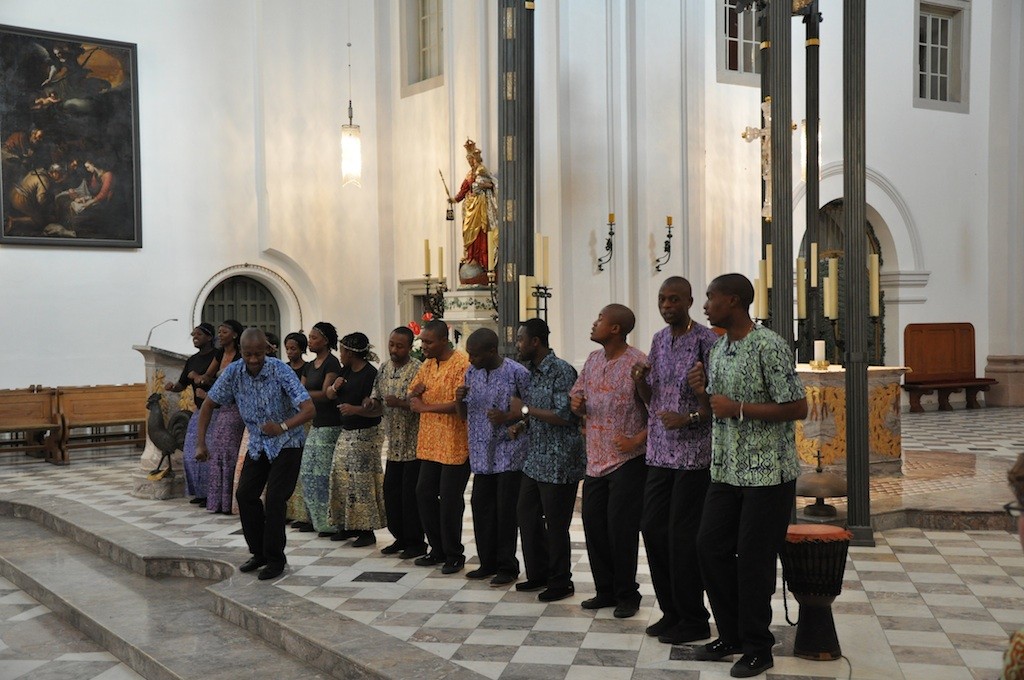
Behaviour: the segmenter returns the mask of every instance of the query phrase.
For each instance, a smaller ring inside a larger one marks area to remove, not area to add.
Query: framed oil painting
[[[142,247],[141,226],[137,66],[137,52],[135,44],[45,32],[0,25],[0,139],[2,143],[2,166],[0,170],[2,193],[0,244],[41,246]]]

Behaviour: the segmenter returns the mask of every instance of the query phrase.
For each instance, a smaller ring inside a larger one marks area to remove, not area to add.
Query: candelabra
[[[597,259],[597,265],[598,271],[604,271],[605,265],[609,264],[613,256],[613,238],[615,234],[614,228],[615,224],[614,213],[609,213],[608,232],[605,244],[605,255]]]
[[[436,288],[432,293],[430,275],[425,273],[424,284],[425,282],[424,308],[425,312],[429,312],[435,319],[442,319],[444,316],[445,305],[444,294],[448,290],[446,284],[443,280],[438,282]]]
[[[547,322],[548,304],[548,300],[552,298],[552,288],[546,285],[542,285],[538,284],[533,286],[531,294],[535,301],[534,306],[537,316]]]
[[[491,303],[493,311],[491,316],[493,321],[497,322],[499,320],[498,309],[498,293],[496,283],[497,276],[495,270],[492,269],[487,271],[488,284]]]
[[[668,216],[666,222],[666,229],[667,231],[664,243],[663,255],[657,258],[654,263],[657,272],[661,272],[663,266],[667,264],[671,256],[672,221],[672,217]]]

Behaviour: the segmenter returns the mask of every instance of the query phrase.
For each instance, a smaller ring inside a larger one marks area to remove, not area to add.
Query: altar
[[[816,466],[819,450],[823,467],[827,470],[845,475],[846,465],[846,408],[845,369],[841,366],[830,366],[825,370],[812,370],[808,364],[797,364],[797,373],[804,385],[808,406],[807,419],[797,422],[796,441],[799,459],[805,465]],[[899,474],[902,468],[900,381],[908,369],[901,367],[868,366],[868,416],[869,474]]]

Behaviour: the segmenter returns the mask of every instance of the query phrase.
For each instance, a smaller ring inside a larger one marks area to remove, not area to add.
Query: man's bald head
[[[266,334],[262,329],[255,327],[251,327],[244,330],[241,335],[239,345],[243,348],[247,343],[251,346],[267,346],[268,342]]]
[[[618,325],[623,339],[634,329],[636,321],[635,315],[631,309],[623,305],[616,303],[612,303],[603,308],[602,313],[609,322],[613,325]]]

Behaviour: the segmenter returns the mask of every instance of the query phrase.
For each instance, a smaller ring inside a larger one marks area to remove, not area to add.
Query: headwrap
[[[321,321],[313,325],[313,329],[318,330],[327,339],[329,349],[337,349],[338,343],[338,334],[334,325],[329,322]]]
[[[196,328],[211,338],[215,337],[214,336],[215,332],[213,325],[208,322],[201,322]]]

